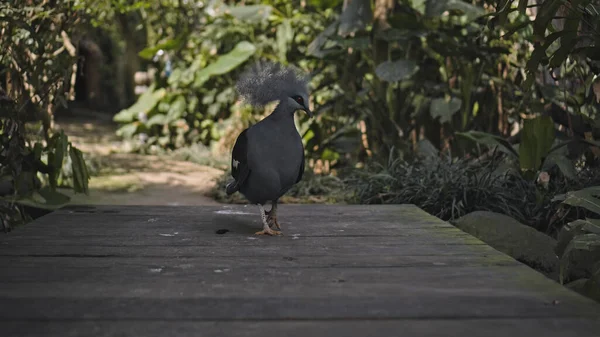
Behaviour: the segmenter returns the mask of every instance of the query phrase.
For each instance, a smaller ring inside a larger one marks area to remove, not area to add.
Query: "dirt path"
[[[218,203],[207,195],[214,186],[216,178],[221,175],[222,171],[218,169],[189,162],[176,160],[163,156],[155,156],[127,153],[123,151],[123,145],[115,135],[116,125],[105,121],[98,120],[66,118],[56,122],[56,127],[65,131],[71,141],[91,158],[91,163],[98,172],[90,181],[90,195],[75,195],[70,191],[62,191],[72,196],[72,204],[165,205],[207,205]]]

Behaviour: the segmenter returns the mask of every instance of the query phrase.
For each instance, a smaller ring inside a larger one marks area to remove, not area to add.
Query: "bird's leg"
[[[257,235],[281,235],[280,231],[273,230],[271,229],[267,220],[267,215],[265,211],[263,206],[261,204],[257,204],[260,210],[261,217],[263,224],[263,230],[255,233]]]
[[[272,203],[272,207],[270,211],[269,212],[265,212],[267,216],[267,220],[271,228],[274,224],[275,225],[277,229],[281,230],[281,226],[277,220],[277,215],[276,211],[277,211],[278,200],[274,200]]]

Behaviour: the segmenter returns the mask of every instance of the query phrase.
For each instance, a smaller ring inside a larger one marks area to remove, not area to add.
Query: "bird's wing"
[[[227,186],[227,192],[230,193],[236,192],[249,175],[250,171],[247,158],[248,150],[247,129],[243,130],[237,138],[233,148],[232,153],[231,165],[232,175],[235,181]]]
[[[300,168],[297,179],[296,178],[296,183],[300,182],[303,176],[303,175],[305,168],[305,158],[304,151],[302,151],[302,159]]]

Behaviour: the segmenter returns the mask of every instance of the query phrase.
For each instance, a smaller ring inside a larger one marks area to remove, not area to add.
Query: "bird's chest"
[[[266,149],[271,155],[270,157],[277,163],[282,164],[288,164],[294,166],[300,163],[303,151],[302,139],[294,129],[294,132],[290,132],[286,134],[277,134],[272,143],[268,145]]]
[[[299,166],[302,160],[304,151],[302,141],[300,136],[295,128],[270,128],[268,137],[257,137],[259,140],[256,145],[257,157],[261,157],[261,161],[270,163],[269,167],[281,169]]]

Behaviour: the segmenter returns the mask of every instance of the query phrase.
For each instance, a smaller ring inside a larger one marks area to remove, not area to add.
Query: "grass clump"
[[[425,158],[417,158],[407,161],[392,157],[386,164],[372,163],[361,170],[354,170],[345,182],[354,189],[354,202],[366,204],[414,204],[429,213],[445,221],[451,221],[474,211],[490,211],[504,214],[539,230],[552,234],[570,219],[566,217],[558,222],[553,217],[559,204],[551,200],[555,195],[563,193],[576,187],[591,184],[599,175],[581,171],[579,181],[567,181],[557,170],[550,172],[552,179],[547,187],[539,186],[535,180],[528,180],[517,172],[502,170],[499,161],[475,162],[460,158],[441,158],[432,156]]]

